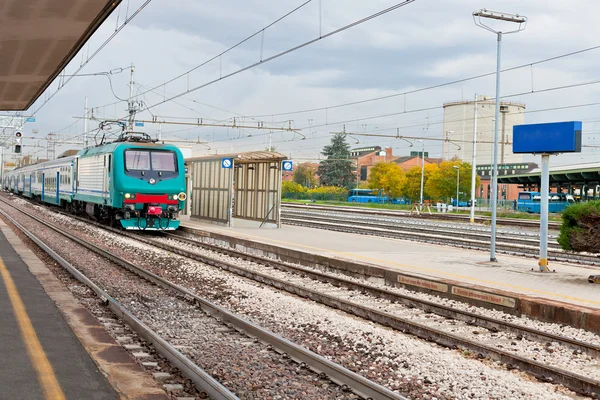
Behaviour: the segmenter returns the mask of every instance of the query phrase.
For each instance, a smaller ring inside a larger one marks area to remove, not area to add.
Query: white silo
[[[444,102],[443,147],[443,159],[449,160],[455,157],[467,162],[471,162],[473,145],[474,109],[475,103],[472,99],[471,101]],[[524,123],[525,104],[513,102],[500,102],[500,121],[498,137],[498,164],[518,163],[523,161],[523,155],[512,154],[512,126]],[[493,164],[493,149],[495,102],[493,98],[488,96],[478,96],[477,103],[477,165]]]

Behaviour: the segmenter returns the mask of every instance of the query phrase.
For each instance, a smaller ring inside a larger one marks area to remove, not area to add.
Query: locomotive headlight
[[[186,194],[184,192],[180,192],[182,193],[179,193],[178,197],[180,201],[185,201],[186,199]]]
[[[125,193],[124,197],[127,199],[130,199],[131,198],[131,194],[129,193]]]
[[[177,200],[179,196],[179,195],[176,194],[172,196],[173,200]]]

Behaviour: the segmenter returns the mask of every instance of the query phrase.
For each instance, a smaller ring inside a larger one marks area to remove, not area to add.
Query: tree
[[[283,181],[282,184],[282,193],[286,194],[293,193],[303,193],[307,191],[307,189],[301,185],[298,184],[294,182],[288,181]]]
[[[350,159],[350,151],[349,146],[346,141],[346,135],[342,133],[336,133],[331,140],[331,144],[324,147],[322,153],[328,159],[321,161],[317,172],[321,185],[328,186],[347,187],[351,187],[355,179],[353,174],[354,170],[353,162]]]
[[[313,188],[318,184],[317,179],[315,175],[317,171],[315,167],[309,163],[305,163],[303,164],[299,164],[296,168],[294,172],[293,178],[294,182],[309,188]]]
[[[368,179],[368,184],[371,189],[382,189],[389,198],[396,198],[400,197],[405,189],[405,187],[407,180],[404,172],[398,164],[394,163],[378,163],[372,167]]]
[[[413,202],[420,201],[421,187],[421,183],[422,167],[416,166],[409,170],[406,174],[407,181],[402,195],[409,199]],[[425,188],[428,180],[439,168],[437,164],[426,164],[425,167],[423,183],[424,193],[424,197],[426,194]]]
[[[457,170],[455,166],[459,167],[460,175],[459,187],[460,195],[460,199],[464,200],[470,198],[471,192],[471,164],[457,159],[450,161],[446,161],[439,164],[439,169],[433,173],[429,178],[426,185],[426,192],[430,197],[446,201],[456,197],[457,189],[456,183],[457,179]],[[480,177],[476,176],[476,188],[480,183]]]

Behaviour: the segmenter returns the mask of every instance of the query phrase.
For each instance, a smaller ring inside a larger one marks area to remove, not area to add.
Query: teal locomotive
[[[179,226],[178,213],[184,208],[186,197],[185,168],[183,156],[180,150],[175,146],[156,143],[146,135],[142,138],[126,135],[114,142],[81,150],[76,155],[55,160],[18,168],[5,174],[3,185],[7,190],[45,203],[59,206],[70,212],[81,215],[85,214],[98,221],[131,230],[176,230]]]

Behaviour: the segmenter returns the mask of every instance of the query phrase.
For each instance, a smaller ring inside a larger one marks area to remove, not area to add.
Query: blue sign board
[[[26,120],[26,122],[36,122],[36,118],[34,117],[27,117]]]
[[[545,123],[537,124],[517,125],[513,127],[513,153],[536,153],[540,154],[561,153],[576,153],[581,152],[582,140],[582,121],[570,121],[568,122]]]
[[[231,158],[223,158],[222,161],[222,168],[228,169],[232,168],[233,164],[233,159]]]
[[[135,124],[135,126],[143,127],[144,126],[144,122],[136,121]]]
[[[285,171],[292,171],[293,169],[293,162],[288,160],[284,160],[282,164],[282,170]]]

